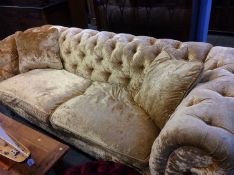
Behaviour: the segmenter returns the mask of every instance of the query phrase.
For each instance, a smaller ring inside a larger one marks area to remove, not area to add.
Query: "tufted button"
[[[132,42],[134,38],[135,37],[129,37],[128,40],[128,42]]]
[[[234,74],[234,69],[227,67],[226,70],[233,74]]]
[[[127,77],[124,78],[124,84],[127,85],[130,83],[131,79],[131,78],[127,76]]]
[[[137,50],[137,46],[135,46],[134,48],[133,46],[132,53],[135,54],[136,54]]]
[[[78,66],[78,64],[73,64],[72,67],[73,70],[76,70]]]
[[[114,34],[110,34],[109,37],[109,39],[112,39],[115,35]]]
[[[78,39],[77,39],[76,43],[79,44],[80,44],[81,40],[80,38]]]
[[[94,40],[93,44],[94,46],[94,48],[97,44],[97,40]]]
[[[145,66],[143,65],[139,65],[138,68],[141,72],[142,71],[145,69]]]
[[[116,48],[116,42],[112,42],[110,45],[112,51],[113,50]]]
[[[63,43],[66,39],[66,36],[65,35],[62,39]]]
[[[195,98],[193,98],[190,100],[188,102],[186,106],[189,107],[197,104],[202,102],[203,101],[207,99],[200,99],[193,97]]]
[[[182,43],[178,43],[175,47],[176,49],[180,49],[182,45]]]
[[[93,37],[97,35],[99,33],[96,31],[94,31],[89,34]]]
[[[145,67],[144,65],[134,65],[133,64],[132,69],[135,73],[140,74],[144,71]]]
[[[66,60],[65,59],[61,59],[62,64],[65,65],[66,68]]]
[[[118,68],[123,67],[123,63],[121,59],[120,61],[116,62],[116,64]]]
[[[228,93],[227,95],[225,91],[223,91],[219,93],[224,97],[228,97]]]
[[[159,51],[153,53],[154,55],[155,60],[156,59],[162,51],[160,49]]]
[[[225,97],[227,97],[230,96],[226,93],[225,89],[220,90],[222,91],[214,91],[216,92],[222,96]]]
[[[156,39],[151,38],[149,41],[150,46],[151,45],[154,45],[156,43]]]
[[[87,65],[86,71],[90,76],[94,70],[94,68],[92,67],[88,67]]]
[[[186,106],[188,107],[193,106],[194,102],[193,99],[189,101]]]
[[[103,57],[97,57],[96,59],[97,63],[99,63],[103,61]]]
[[[94,68],[92,67],[90,67],[88,68],[90,72],[93,72]]]
[[[66,55],[70,55],[71,54],[71,50],[70,49],[66,49],[65,53]]]
[[[85,53],[81,51],[78,56],[82,59],[85,59],[83,58],[87,55]]]
[[[103,72],[103,74],[105,81],[108,81],[111,75],[111,72],[105,71],[107,72]]]
[[[222,67],[223,66],[223,62],[218,61],[216,65],[216,68]]]

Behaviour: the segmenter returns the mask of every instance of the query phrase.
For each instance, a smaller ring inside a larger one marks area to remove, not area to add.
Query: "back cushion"
[[[156,39],[151,37],[141,36],[135,36],[128,34],[117,34],[109,32],[100,32],[88,29],[84,30],[77,28],[70,28],[64,31],[63,31],[59,38],[60,52],[65,69],[68,71],[92,80],[112,83],[116,84],[120,84],[126,87],[133,96],[138,92],[141,86],[147,69],[154,59],[156,58],[163,48],[173,55],[180,58],[190,60],[197,59],[204,60],[211,47],[211,44],[199,43],[194,43],[190,42],[186,43],[182,43],[178,41],[165,39]]]
[[[172,113],[173,113],[184,97],[192,88],[198,81],[203,69],[203,64],[199,61],[191,61],[179,60],[164,51],[162,51],[158,57],[154,60],[148,70],[143,82],[143,84],[140,90],[137,94],[134,99],[150,116],[157,126],[162,129]]]
[[[1,41],[0,42],[0,81],[4,80],[13,76],[19,73],[18,56],[17,50],[16,46],[15,35],[12,35],[8,37]]]
[[[60,57],[59,50],[59,46],[58,42],[59,36],[59,30],[49,25],[44,25],[46,26],[32,28],[27,30],[23,32],[17,32],[16,35],[16,40],[17,48],[19,56],[19,69],[21,73],[27,72],[27,71],[35,69],[43,69],[48,68],[57,69],[61,69],[63,68]]]

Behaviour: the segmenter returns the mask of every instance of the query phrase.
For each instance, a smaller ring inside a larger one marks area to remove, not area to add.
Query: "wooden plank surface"
[[[46,173],[50,168],[52,168],[55,163],[69,150],[68,146],[53,139],[45,135],[26,126],[20,123],[15,121],[4,115],[0,113],[0,126],[8,133],[13,136],[20,142],[30,150],[32,158],[35,160],[36,164],[31,167],[27,166],[27,164],[25,163],[17,163],[12,166],[9,171],[1,169],[0,170],[0,175],[42,175]]]

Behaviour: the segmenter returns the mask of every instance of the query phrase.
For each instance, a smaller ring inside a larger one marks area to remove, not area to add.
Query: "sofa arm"
[[[153,144],[150,160],[150,167],[151,175],[166,174],[190,174],[194,173],[200,175],[230,175],[234,174],[234,73],[234,48],[214,47],[211,50],[205,61],[205,69],[203,77],[201,81],[188,95],[177,108],[175,112],[171,117],[162,130],[160,134]]]
[[[167,124],[153,144],[152,150],[150,158],[150,167],[151,175],[167,174],[171,175],[178,174],[185,174],[194,173],[200,175],[225,175],[234,174],[234,135],[225,129],[208,125],[203,121],[194,116],[184,115],[180,116],[182,113],[177,113]]]

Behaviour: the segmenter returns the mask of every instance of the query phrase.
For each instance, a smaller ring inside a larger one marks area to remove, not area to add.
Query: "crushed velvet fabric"
[[[0,99],[4,104],[7,103],[12,105],[21,108],[31,115],[38,118],[44,122],[48,122],[48,118],[55,108],[66,101],[75,96],[82,94],[85,90],[90,84],[90,81],[85,79],[81,77],[76,76],[64,70],[42,69],[37,69],[13,77],[1,82],[0,85]]]
[[[36,126],[41,128],[51,134],[58,138],[63,140],[66,143],[75,147],[84,152],[89,154],[91,156],[96,159],[108,160],[122,163],[131,167],[138,170],[138,171],[143,172],[148,171],[143,175],[150,175],[150,173],[148,173],[149,165],[148,166],[148,161],[143,162],[133,158],[114,153],[110,150],[104,149],[96,144],[97,143],[93,143],[89,142],[87,145],[87,141],[77,137],[77,136],[65,132],[56,128],[51,127],[51,123],[46,123],[34,117],[27,113],[27,111],[26,111],[21,108],[17,106],[14,106],[10,103],[5,103],[3,104],[9,107],[17,114]]]
[[[162,129],[169,118],[181,101],[191,88],[195,85],[201,74],[203,69],[203,64],[198,61],[192,61],[190,62],[182,60],[178,60],[168,54],[167,52],[163,51],[156,58],[151,64],[147,70],[142,86],[140,90],[136,95],[134,99],[150,116],[157,126]]]
[[[227,175],[232,174],[232,170],[223,170],[223,169],[219,167],[218,162],[220,162],[223,160],[219,161],[214,161],[211,156],[202,150],[195,147],[186,146],[182,146],[174,151],[170,156],[168,162],[167,161],[167,166],[165,170],[165,174],[170,175],[179,174],[183,174],[188,175],[186,174],[199,175]]]
[[[111,150],[116,154],[120,154],[125,157],[133,158],[143,162],[148,162],[148,160],[152,144],[159,132],[151,120],[142,109],[138,107],[125,89],[117,85],[112,85],[105,83],[94,82],[85,92],[85,93],[72,99],[58,107],[52,115],[50,120],[53,126],[66,131],[86,140],[88,145],[90,141],[93,142],[107,150]]]
[[[18,56],[18,54],[15,40],[14,35],[12,35],[8,37],[1,41],[0,42],[0,81],[4,80],[13,76],[19,73]]]
[[[183,42],[182,44],[181,42],[179,48],[175,48],[170,46],[171,45],[165,45],[163,49],[165,51],[176,58],[177,59],[182,59],[191,61],[194,60],[199,60],[203,62],[206,58],[207,55],[212,47],[212,45],[208,43],[196,42]]]
[[[168,39],[156,39],[152,37],[140,36],[135,36],[128,34],[117,34],[110,32],[99,32],[94,30],[86,29],[85,30],[77,28],[69,28],[63,32],[62,32],[59,39],[60,51],[65,70],[92,80],[106,82],[116,84],[120,84],[126,87],[134,97],[140,88],[144,78],[146,70],[157,56],[164,48],[170,54],[181,59],[190,60],[204,60],[211,47],[211,44],[205,43],[186,42],[184,43],[174,40]]]
[[[19,56],[19,69],[21,73],[27,72],[27,71],[35,69],[51,68],[56,69],[62,69],[63,67],[60,59],[59,50],[59,46],[58,42],[59,36],[59,31],[55,28],[50,27],[52,26],[44,26],[42,27],[38,27],[27,30],[23,32],[17,32],[16,35],[16,40],[17,48]]]
[[[38,75],[33,76],[28,72],[31,78],[27,78],[26,73],[10,78],[4,75],[6,80],[0,83],[0,95],[0,101],[7,105],[30,121],[96,158],[121,162],[141,170],[146,170],[150,167],[151,175],[164,174],[179,174],[218,175],[234,175],[234,157],[233,100],[234,48],[214,47],[207,43],[183,42],[167,39],[157,39],[150,37],[125,34],[117,34],[109,32],[100,32],[93,30],[85,30],[74,28],[67,28],[59,26],[45,26],[40,28],[29,29],[25,33],[49,29],[54,37],[59,37],[58,42],[62,61],[65,70],[53,77],[54,73],[44,74],[38,70],[34,70]],[[187,95],[177,108],[158,135],[158,129],[147,115],[144,109],[132,100],[141,88],[148,69],[162,51],[166,52],[177,59],[184,59],[190,61],[199,60],[205,62],[204,69],[200,83]],[[108,88],[99,88],[98,82],[91,85],[90,80],[108,83]],[[52,116],[57,120],[52,120],[53,127],[48,119],[55,109],[57,114]],[[37,47],[29,45],[28,47],[38,53]],[[48,96],[54,88],[53,83],[56,87],[56,92],[52,92],[53,96]],[[17,42],[19,48],[24,46],[24,42]],[[43,106],[35,110],[34,104],[39,104]],[[14,67],[14,61],[10,62],[9,70]],[[152,145],[149,164],[147,155],[150,151]],[[42,74],[45,81],[40,78],[34,78]],[[129,106],[121,112],[120,107]],[[100,108],[105,115],[99,114]],[[95,104],[95,100],[104,103]],[[87,128],[80,128],[80,123]],[[73,109],[69,111],[63,107],[71,108]],[[112,113],[111,107],[117,111]],[[138,146],[145,146],[144,150]],[[113,91],[109,89],[122,89]],[[83,137],[89,135],[89,139]],[[152,147],[153,139],[156,138]],[[87,131],[86,134],[80,131]],[[13,61],[16,57],[11,57]],[[21,98],[16,98],[17,94]],[[67,73],[73,73],[77,76]],[[4,60],[0,59],[0,63]],[[78,102],[82,104],[80,107]],[[43,90],[37,93],[41,89]]]
[[[188,95],[180,104],[170,119],[166,124],[153,144],[150,160],[150,169],[152,175],[164,174],[164,173],[172,175],[179,171],[179,174],[194,173],[200,175],[230,175],[234,174],[234,117],[233,118],[234,110],[234,48],[217,47],[213,47],[205,60],[203,77],[200,82]],[[167,166],[168,164],[169,156],[176,152],[182,148],[182,154],[170,163],[174,166]],[[196,154],[196,156],[188,154],[184,146],[190,146],[190,152],[198,152],[195,150],[199,150],[204,154]],[[194,156],[194,160],[192,164],[189,160]],[[175,164],[177,164],[177,169],[175,170]],[[183,166],[189,164],[190,162],[190,166]],[[197,160],[203,160],[202,162]]]

